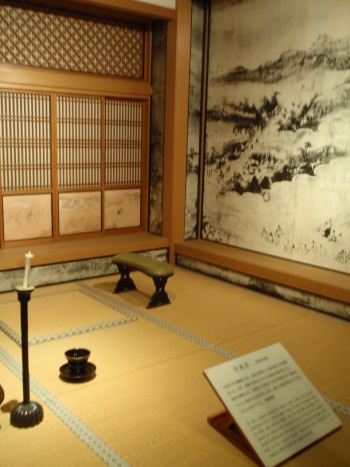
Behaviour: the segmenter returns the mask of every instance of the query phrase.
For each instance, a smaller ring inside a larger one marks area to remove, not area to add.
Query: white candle
[[[30,269],[31,265],[31,261],[33,257],[33,255],[29,250],[29,252],[25,254],[25,269],[23,285],[23,289],[28,289],[28,282]]]

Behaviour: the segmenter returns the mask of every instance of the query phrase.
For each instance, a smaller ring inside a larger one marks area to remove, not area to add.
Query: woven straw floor
[[[350,323],[293,305],[178,267],[166,287],[172,304],[163,307],[146,309],[154,287],[151,279],[136,271],[133,275],[138,290],[116,295],[112,294],[117,276],[112,276],[34,289],[29,306],[29,363],[31,379],[31,400],[40,402],[44,410],[44,421],[33,428],[15,428],[10,423],[10,409],[23,400],[20,339],[20,314],[16,291],[0,295],[0,383],[6,393],[0,411],[0,464],[7,467],[94,466],[107,465],[145,467],[171,466],[186,467],[254,466],[254,462],[207,424],[207,416],[220,411],[222,405],[203,375],[203,370],[227,360],[278,342],[282,343],[321,394],[326,398],[342,422],[342,428],[287,462],[291,466],[323,466],[338,467],[350,465]],[[88,347],[91,351],[90,361],[97,366],[96,376],[88,382],[70,383],[60,378],[59,369],[65,362],[64,351],[73,347]]]

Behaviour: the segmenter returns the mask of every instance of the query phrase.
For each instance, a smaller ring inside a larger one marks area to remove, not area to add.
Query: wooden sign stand
[[[253,461],[259,465],[262,465],[259,458],[255,454],[255,453],[239,430],[233,418],[227,410],[224,410],[212,415],[207,418],[208,423],[233,444],[239,449]]]
[[[276,344],[270,346],[205,370],[204,374],[226,409],[209,417],[207,422],[256,463],[266,467],[275,467],[341,427],[341,422],[282,345]]]

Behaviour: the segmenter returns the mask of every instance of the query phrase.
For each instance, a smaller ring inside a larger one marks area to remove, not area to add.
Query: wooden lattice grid
[[[69,71],[142,79],[143,75],[145,30],[143,25],[127,23],[108,19],[104,19],[86,15],[12,1],[2,1],[0,11],[0,62],[11,64]]]
[[[57,101],[57,157],[58,179],[58,188],[75,188],[98,187],[101,185],[101,163],[102,159],[101,148],[101,99],[97,98],[89,98],[65,96],[58,96]]]
[[[141,182],[141,165],[142,143],[142,103],[137,101],[106,99],[106,116],[105,120],[106,130],[105,141],[106,139],[106,186],[128,186],[133,185],[138,186]]]
[[[2,91],[0,95],[0,166],[2,191],[25,191],[52,189],[52,161],[56,159],[57,173],[57,189],[100,188],[104,180],[105,187],[137,187],[141,185],[143,101],[135,100],[60,95],[56,97],[56,122],[51,122],[51,95]],[[52,149],[51,126],[56,127],[56,147]],[[102,145],[102,133],[105,137]],[[105,112],[103,116],[103,101]]]
[[[1,186],[3,191],[32,190],[47,189],[51,188],[51,140],[50,117],[50,97],[46,95],[19,93],[14,92],[0,92],[0,153],[1,175]]]

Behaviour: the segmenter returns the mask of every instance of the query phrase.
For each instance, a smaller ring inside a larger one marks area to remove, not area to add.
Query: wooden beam
[[[168,248],[170,242],[167,238],[143,232],[130,234],[109,236],[79,240],[74,240],[52,243],[41,244],[11,248],[0,249],[0,271],[5,271],[24,268],[24,255],[30,250],[34,256],[32,263],[33,266],[38,266],[90,259],[111,256],[120,253],[145,251]]]
[[[171,8],[166,8],[148,3],[143,1],[125,0],[44,0],[35,0],[31,2],[43,6],[89,14],[126,21],[143,22],[153,20],[173,20],[176,16],[176,10]]]
[[[1,89],[20,90],[28,90],[36,92],[64,92],[68,94],[84,93],[92,95],[113,96],[117,95],[126,98],[133,98],[135,97],[148,99],[151,94],[151,87],[148,81],[136,79],[128,79],[80,73],[76,73],[38,68],[4,64],[0,64],[0,85]]]

